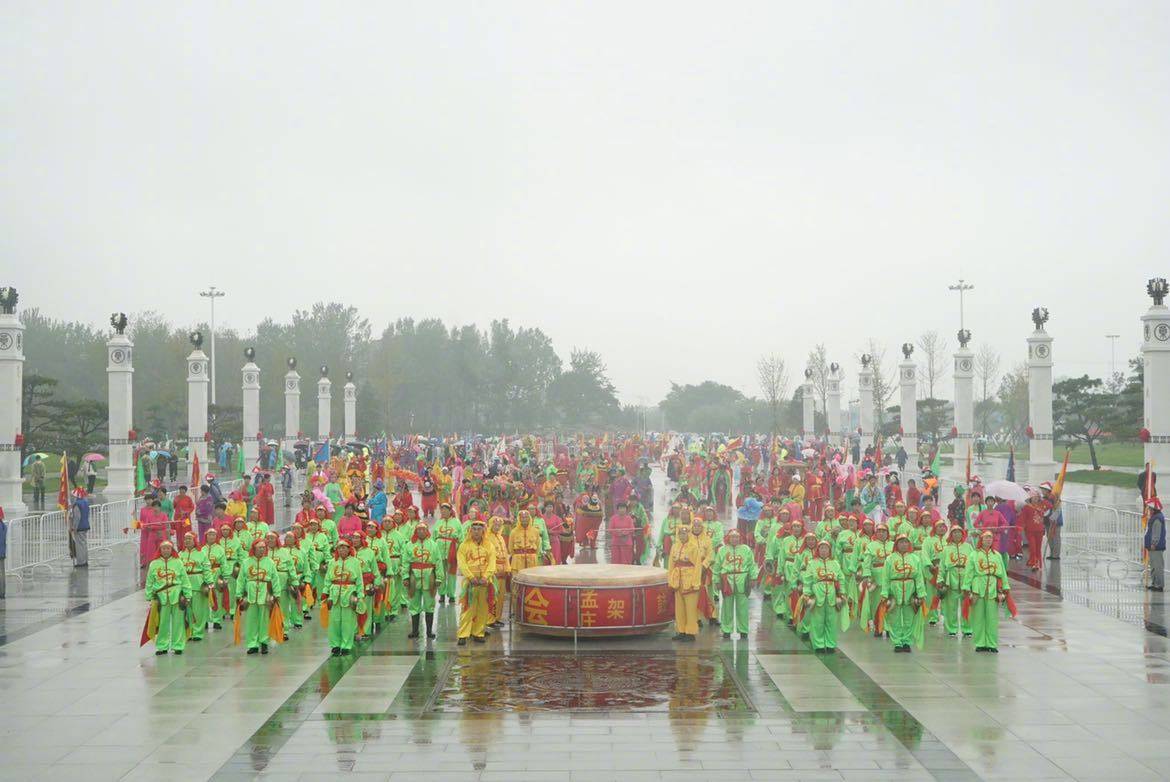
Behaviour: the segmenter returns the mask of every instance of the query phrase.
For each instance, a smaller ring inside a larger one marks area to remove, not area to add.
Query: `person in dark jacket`
[[[1158,592],[1162,592],[1164,587],[1164,577],[1165,571],[1164,554],[1166,547],[1166,524],[1162,509],[1162,505],[1156,495],[1146,499],[1146,505],[1149,511],[1143,546],[1148,553],[1148,560],[1151,573],[1151,580],[1147,589]]]

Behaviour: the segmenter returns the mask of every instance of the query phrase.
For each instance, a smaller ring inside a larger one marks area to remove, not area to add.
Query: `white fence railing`
[[[67,511],[56,510],[40,513],[35,513],[8,521],[7,556],[3,563],[5,571],[19,577],[37,572],[38,568],[51,568],[52,563],[69,558],[69,531]],[[90,529],[86,539],[90,552],[107,551],[118,545],[139,542],[139,532],[131,527],[133,519],[137,518],[142,506],[142,499],[137,497],[128,500],[90,505]],[[304,475],[295,475],[289,503],[295,508],[299,505],[297,498],[304,484]],[[225,497],[242,485],[242,480],[220,482]],[[278,483],[274,500],[278,508],[283,506],[284,492]]]

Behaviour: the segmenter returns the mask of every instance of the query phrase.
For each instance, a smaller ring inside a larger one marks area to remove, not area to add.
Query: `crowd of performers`
[[[648,563],[652,556],[653,491],[650,465],[661,457],[661,442],[643,438],[575,440],[564,444],[527,437],[463,444],[434,444],[414,438],[388,452],[339,455],[311,466],[300,508],[288,532],[276,533],[272,476],[261,472],[227,495],[216,498],[214,476],[202,487],[199,503],[210,502],[211,512],[177,515],[160,493],[149,495],[140,519],[142,560],[147,569],[146,596],[152,606],[141,638],[155,640],[156,654],[181,653],[187,641],[200,641],[208,630],[230,623],[249,654],[263,654],[314,615],[327,627],[332,654],[340,655],[400,616],[410,616],[410,638],[435,638],[435,606],[461,604],[457,643],[483,642],[492,627],[501,627],[513,572],[538,565],[597,560],[599,539],[606,541],[604,558],[613,563]]]
[[[675,595],[676,641],[693,641],[703,624],[718,625],[724,638],[747,636],[751,592],[761,592],[763,606],[809,639],[816,651],[834,651],[839,633],[852,626],[888,638],[900,653],[922,644],[926,626],[939,625],[951,636],[973,637],[976,650],[996,652],[1000,609],[1014,611],[1006,567],[1015,528],[1026,531],[1033,559],[1042,547],[1033,535],[1059,516],[1059,497],[1048,484],[1026,502],[1005,504],[986,496],[977,480],[959,490],[945,511],[938,508],[939,482],[929,468],[904,491],[896,475],[879,484],[876,464],[853,464],[847,452],[818,440],[707,441],[701,438],[631,436],[549,441],[531,437],[453,443],[410,439],[381,453],[364,451],[312,464],[298,513],[288,531],[276,532],[271,476],[264,474],[212,502],[212,510],[179,520],[157,499],[146,504],[141,521],[149,614],[142,642],[154,638],[157,653],[181,653],[186,643],[229,624],[249,654],[263,654],[314,617],[326,627],[332,654],[342,655],[387,624],[409,616],[411,639],[434,638],[436,606],[459,604],[458,643],[480,642],[505,619],[512,573],[537,565],[600,561],[663,565]],[[665,469],[672,498],[665,520],[654,536],[652,464]],[[214,491],[205,484],[197,504]]]

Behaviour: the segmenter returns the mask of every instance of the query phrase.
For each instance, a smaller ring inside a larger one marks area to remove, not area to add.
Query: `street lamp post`
[[[1111,346],[1111,360],[1110,365],[1111,369],[1110,374],[1110,382],[1112,382],[1116,374],[1115,357],[1116,340],[1122,335],[1116,334],[1106,334],[1105,337],[1110,340]]]
[[[223,291],[217,290],[216,286],[210,286],[208,290],[199,292],[199,296],[210,299],[211,308],[210,319],[210,348],[209,369],[210,391],[210,403],[213,407],[216,403],[215,346],[215,327],[214,304],[216,299],[226,295]]]
[[[960,296],[960,330],[965,329],[964,298],[964,293],[974,289],[975,285],[965,283],[964,279],[960,278],[957,285],[947,286],[950,291],[958,291]]]

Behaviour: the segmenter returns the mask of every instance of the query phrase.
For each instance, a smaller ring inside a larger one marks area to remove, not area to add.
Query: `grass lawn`
[[[1106,466],[1140,468],[1144,466],[1144,448],[1140,442],[1125,441],[1098,443],[1096,447],[1099,465]],[[1091,464],[1089,449],[1084,443],[1077,443],[1073,449],[1070,458],[1070,464]],[[1069,444],[1058,441],[1054,448],[1054,460],[1059,463],[1063,460],[1064,452]],[[989,448],[984,452],[988,455],[1008,457],[1008,449]],[[1028,445],[1023,443],[1016,451],[1017,461],[1027,459]],[[947,454],[952,450],[945,445],[942,453]]]
[[[1103,485],[1109,485],[1133,489],[1136,491],[1136,475],[1132,473],[1125,473],[1106,470],[1070,470],[1065,477],[1068,482]]]

